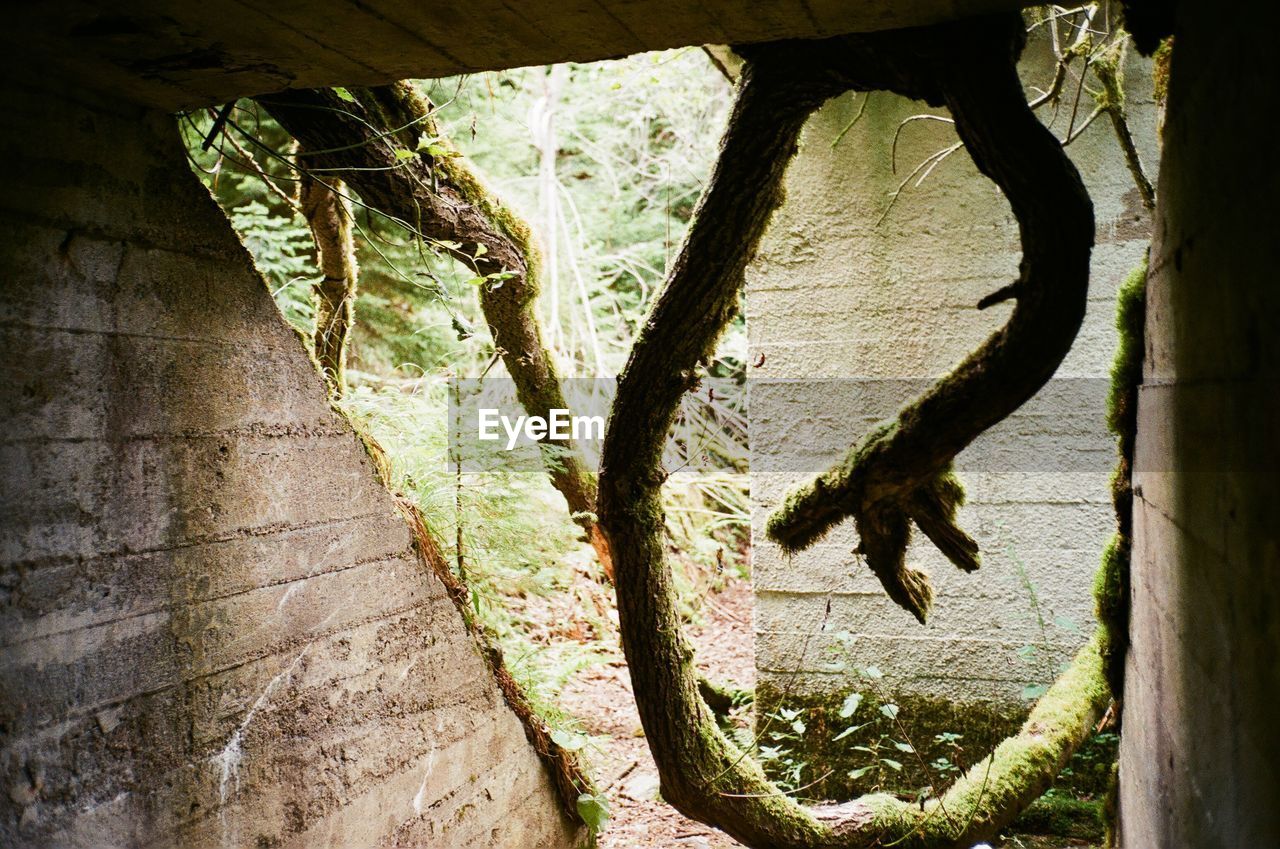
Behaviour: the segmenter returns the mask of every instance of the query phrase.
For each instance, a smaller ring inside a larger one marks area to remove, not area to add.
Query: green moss
[[[1109,685],[1114,694],[1122,693],[1124,656],[1127,646],[1128,608],[1128,588],[1129,538],[1116,532],[1111,538],[1104,552],[1101,564],[1095,575],[1094,591],[1095,615],[1099,624],[1099,631],[1102,636],[1104,665]]]
[[[1118,529],[1104,552],[1094,585],[1096,613],[1103,638],[1102,651],[1108,681],[1114,694],[1122,694],[1124,658],[1128,645],[1129,595],[1129,568],[1132,528],[1132,484],[1131,479],[1137,421],[1137,393],[1142,380],[1147,264],[1146,259],[1128,275],[1118,291],[1116,322],[1118,333],[1118,344],[1111,371],[1111,381],[1108,399],[1108,426],[1117,439],[1118,461],[1112,480],[1112,494]]]
[[[1037,800],[1023,812],[1013,824],[1012,829],[1023,833],[1064,837],[1097,843],[1103,839],[1105,830],[1102,815],[1102,802],[1094,800],[1083,800],[1051,792]]]
[[[1163,104],[1167,99],[1174,37],[1170,36],[1163,40],[1153,55],[1153,95],[1157,104]]]
[[[1132,453],[1131,443],[1136,413],[1134,401],[1136,387],[1141,383],[1143,358],[1147,261],[1145,257],[1142,262],[1130,272],[1117,291],[1116,325],[1118,332],[1118,344],[1110,375],[1111,385],[1108,400],[1108,427],[1122,441],[1121,453],[1130,458]]]
[[[1118,845],[1118,831],[1116,827],[1118,820],[1119,782],[1119,763],[1113,763],[1111,767],[1110,778],[1101,813],[1105,829],[1105,837],[1103,845],[1111,849]]]

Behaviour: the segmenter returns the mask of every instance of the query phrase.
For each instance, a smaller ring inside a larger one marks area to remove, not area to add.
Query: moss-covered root
[[[1103,675],[1098,639],[1094,638],[1079,651],[1069,667],[1037,703],[1018,734],[1000,743],[993,753],[975,765],[942,796],[928,801],[922,806],[905,803],[886,795],[865,796],[855,802],[814,809],[819,820],[830,823],[844,846],[898,846],[907,849],[967,849],[977,842],[992,839],[1046,790],[1094,728],[1111,697]]]
[[[766,533],[788,551],[800,550],[815,541],[845,517],[852,514],[861,541],[858,550],[891,599],[924,623],[932,606],[933,592],[927,573],[908,567],[905,557],[912,521],[954,565],[969,573],[980,568],[979,546],[956,522],[956,513],[965,500],[964,488],[949,466],[901,500],[868,505],[863,502],[859,478],[871,454],[881,449],[896,431],[897,423],[890,423],[875,430],[851,451],[845,462],[789,494],[781,506],[769,517]]]
[[[704,676],[698,679],[698,691],[703,701],[716,716],[722,718],[727,717],[734,708],[749,704],[754,700],[754,692],[714,682]]]

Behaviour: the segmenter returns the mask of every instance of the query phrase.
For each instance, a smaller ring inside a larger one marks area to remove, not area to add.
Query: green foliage
[[[231,223],[243,240],[267,282],[280,309],[289,323],[305,334],[309,334],[314,324],[314,304],[311,288],[316,276],[316,270],[313,261],[314,245],[310,231],[295,218],[287,218],[275,212],[257,200],[248,200],[230,210]]]
[[[1050,789],[1042,797],[1031,804],[1014,822],[1013,829],[1021,833],[1057,836],[1098,843],[1103,837],[1104,831],[1100,801],[1094,800],[1084,800]]]
[[[593,835],[599,833],[607,823],[610,817],[610,809],[607,797],[603,794],[593,794],[585,793],[578,796],[576,808],[578,813]]]
[[[528,608],[516,602],[520,597],[570,595],[574,574],[565,564],[580,547],[579,530],[554,502],[557,496],[541,472],[514,472],[499,465],[479,469],[469,461],[461,478],[451,471],[446,417],[440,414],[447,404],[445,384],[439,380],[424,379],[407,388],[356,386],[340,403],[384,449],[391,463],[390,487],[405,494],[419,506],[429,526],[440,536],[441,547],[472,594],[472,608],[501,644],[511,672],[522,685],[541,714],[573,726],[556,704],[556,696],[569,676],[602,654],[596,647],[566,640],[549,646],[533,638],[546,624],[528,617]]]
[[[675,255],[712,162],[730,98],[728,85],[697,48],[569,67],[560,96],[548,107],[549,71],[544,68],[527,68],[424,84],[428,97],[441,105],[438,116],[444,136],[453,139],[493,189],[533,222],[545,255],[551,234],[558,234],[558,279],[545,281],[544,291],[560,299],[567,375],[590,372],[588,330],[574,312],[580,311],[579,280],[586,291],[604,355],[604,375],[619,371],[631,339],[664,276],[667,261]],[[554,189],[561,207],[555,221],[544,220],[546,183],[539,180],[539,152],[534,144],[531,130],[551,112],[557,144]],[[721,352],[740,368],[745,360],[745,337],[741,321]],[[549,296],[543,295],[543,316],[549,317]]]

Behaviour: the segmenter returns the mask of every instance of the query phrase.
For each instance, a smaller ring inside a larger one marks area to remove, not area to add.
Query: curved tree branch
[[[973,51],[946,71],[939,66],[939,84],[961,139],[979,169],[1003,190],[1019,223],[1023,254],[1018,280],[981,304],[1012,298],[1017,302],[1008,322],[948,375],[899,413],[897,418],[866,435],[840,463],[790,495],[768,521],[767,534],[790,552],[809,546],[845,517],[854,518],[866,560],[893,600],[924,622],[933,596],[927,576],[905,565],[904,556],[912,520],[954,564],[970,572],[979,565],[977,544],[954,523],[963,492],[950,472],[951,460],[977,436],[1021,406],[1049,380],[1071,347],[1084,315],[1094,226],[1091,203],[1075,168],[1025,102],[1015,68],[1006,58]]]
[[[928,394],[905,420],[883,429],[860,451],[869,457],[857,469],[856,498],[837,486],[826,497],[840,497],[840,508],[812,527],[819,533],[854,508],[874,519],[876,533],[863,536],[889,566],[909,516],[958,561],[968,557],[972,542],[951,521],[957,487],[946,474],[950,459],[977,434],[1022,402],[1051,375],[1079,325],[1092,224],[1087,196],[1026,104],[1013,67],[1022,41],[1021,20],[1010,16],[921,29],[739,48],[747,62],[719,158],[683,246],[622,374],[604,445],[600,480],[600,520],[614,553],[621,635],[642,722],[659,770],[664,798],[688,816],[713,825],[752,847],[964,846],[995,833],[1048,785],[1102,710],[1106,697],[1096,642],[1083,649],[1070,670],[1042,699],[1022,733],[1001,746],[987,767],[982,764],[944,798],[917,807],[880,794],[835,807],[807,810],[769,784],[758,765],[724,738],[699,694],[694,655],[681,630],[663,539],[661,452],[682,395],[692,387],[736,306],[744,270],[783,194],[783,176],[807,116],[827,99],[849,89],[888,89],[950,108],[978,166],[1008,192],[1029,246],[1015,321],[963,364],[944,390]],[[1055,233],[1046,232],[1045,204],[1030,197],[1034,187],[1057,215]],[[904,587],[901,572],[885,582]],[[819,497],[804,506],[823,508]]]
[[[528,225],[488,191],[459,154],[440,136],[429,107],[406,82],[378,88],[344,90],[345,97],[333,90],[297,90],[257,98],[260,104],[310,153],[306,165],[338,172],[367,205],[397,219],[488,281],[479,287],[481,306],[496,348],[513,379],[521,403],[530,416],[548,417],[551,409],[568,409],[555,363],[545,345],[536,306],[539,284],[539,259]],[[588,534],[606,574],[612,575],[612,560],[608,545],[595,523],[596,479],[578,450],[568,441],[548,440],[542,454],[553,484],[565,498],[571,513]],[[422,135],[434,140],[426,149],[419,150]]]

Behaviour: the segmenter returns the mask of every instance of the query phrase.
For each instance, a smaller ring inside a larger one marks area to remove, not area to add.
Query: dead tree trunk
[[[331,179],[324,185],[303,171],[299,184],[299,206],[313,234],[322,278],[314,287],[316,309],[313,342],[316,358],[333,395],[340,396],[345,392],[345,370],[348,339],[353,328],[358,276],[358,268],[355,256],[350,205],[343,195],[344,187],[341,180]],[[299,151],[299,163],[306,163],[306,151]]]
[[[1083,310],[1092,232],[1091,207],[1073,167],[1027,107],[1014,66],[1022,41],[1021,20],[1012,15],[924,29],[738,48],[748,61],[714,172],[681,250],[621,376],[602,457],[599,516],[613,549],[622,640],[643,725],[659,770],[663,796],[686,815],[717,827],[751,847],[964,846],[994,834],[1049,785],[1104,708],[1108,696],[1095,640],[1037,705],[1021,734],[1007,741],[941,798],[917,807],[880,794],[831,808],[805,809],[769,783],[758,765],[724,738],[700,696],[692,649],[683,637],[664,548],[661,453],[682,395],[694,386],[736,304],[745,269],[782,194],[783,176],[807,116],[825,100],[850,89],[886,89],[950,107],[975,163],[1007,191],[1022,227],[1025,256],[1015,319],[902,419],[876,433],[871,473],[855,465],[860,483],[854,498],[842,486],[824,488],[834,513],[819,498],[792,505],[791,517],[807,523],[816,508],[822,530],[850,509],[884,512],[900,539],[879,538],[885,560],[895,562],[892,546],[905,543],[906,517],[923,514],[932,538],[960,554],[970,549],[944,505],[956,501],[946,474],[952,457],[974,437],[1027,399],[1053,372],[1077,330]],[[881,575],[892,595],[902,574]]]
[[[539,280],[538,256],[528,226],[488,190],[446,140],[441,139],[429,107],[406,82],[391,86],[347,91],[349,100],[330,90],[289,91],[260,98],[259,102],[306,149],[312,151],[307,161],[326,169],[337,169],[366,204],[398,220],[487,281],[479,287],[481,306],[496,348],[513,379],[519,399],[528,414],[547,417],[551,409],[568,409],[555,363],[546,347],[536,309]],[[612,577],[611,551],[596,523],[596,477],[570,442],[549,441],[543,454],[550,478],[589,537],[606,574]],[[434,140],[427,147],[418,144],[423,137]]]

